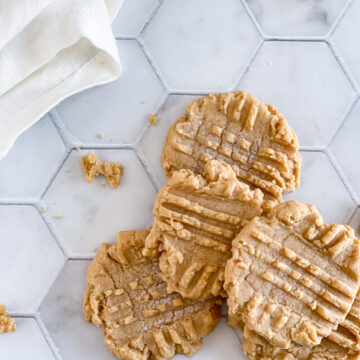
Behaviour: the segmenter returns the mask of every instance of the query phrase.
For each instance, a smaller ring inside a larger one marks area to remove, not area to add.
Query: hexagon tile
[[[34,200],[39,198],[53,175],[65,153],[65,147],[56,129],[48,116],[45,117],[18,138],[16,144],[4,159],[0,161],[0,201],[9,201]]]
[[[360,150],[359,136],[358,135],[360,131],[360,101],[358,101],[351,113],[334,139],[330,147],[330,149],[334,155],[335,158],[350,185],[355,192],[358,202],[360,199],[360,172],[355,160]]]
[[[331,26],[346,3],[346,0],[324,0],[320,1],[306,0],[297,1],[277,0],[267,1],[269,0],[245,0],[264,32],[268,36],[324,36],[330,30]]]
[[[279,108],[299,136],[303,161],[300,188],[284,197],[315,204],[327,222],[349,223],[357,230],[360,224],[360,169],[355,162],[359,152],[360,114],[360,72],[360,49],[356,36],[359,32],[360,0],[274,0],[270,2],[265,0],[125,0],[113,27],[124,72],[119,79],[110,84],[90,89],[66,99],[18,139],[6,158],[0,161],[0,304],[4,303],[18,324],[16,333],[0,335],[0,358],[6,352],[5,360],[114,360],[104,345],[102,330],[84,321],[82,308],[87,266],[102,242],[114,243],[118,231],[151,227],[152,211],[156,191],[166,182],[160,159],[163,145],[170,125],[185,112],[187,104],[197,97],[207,93],[243,89],[250,91],[260,99]],[[223,318],[212,334],[205,338],[203,348],[193,356],[193,360],[246,359],[241,350],[241,332],[226,326],[226,306],[222,307]],[[125,167],[120,187],[111,189],[103,176],[96,177],[92,184],[87,183],[81,165],[81,156],[94,150],[101,160],[121,162]],[[150,113],[157,113],[158,121],[156,127],[149,124]]]
[[[56,277],[62,266],[64,261],[63,256],[55,241],[35,207],[28,206],[4,205],[0,207],[0,254],[7,254],[7,256],[1,257],[0,266],[0,296],[1,302],[6,304],[9,311],[13,313],[32,313],[36,311],[47,291]]]
[[[20,318],[16,319],[17,329],[15,334],[6,334],[0,336],[0,348],[4,360],[18,360],[22,359],[31,360],[56,360],[34,319],[30,318]]]
[[[301,183],[299,188],[293,193],[284,195],[285,200],[295,199],[307,203],[314,204],[318,209],[326,222],[347,223],[350,219],[354,211],[356,206],[348,192],[328,158],[323,152],[307,152],[302,151],[301,154],[303,163],[302,166]]]
[[[75,261],[69,260],[65,266],[62,272],[50,290],[40,309],[40,316],[44,323],[55,345],[63,360],[114,360],[114,357],[107,351],[106,347],[103,343],[103,335],[101,329],[97,328],[93,325],[88,323],[84,320],[82,311],[83,295],[85,288],[86,271],[89,261]]]
[[[359,26],[358,21],[360,14],[360,1],[353,1],[344,16],[334,33],[332,38],[336,47],[339,51],[345,62],[351,72],[355,77],[357,81],[357,85],[360,86],[360,69],[359,65],[360,59],[360,45],[358,41],[348,41],[353,36],[358,36],[359,32]]]
[[[331,137],[340,124],[346,112],[355,99],[356,93],[327,44],[322,42],[305,42],[271,41],[264,44],[245,76],[237,87],[251,91],[266,103],[274,104],[283,113],[297,133],[302,146],[324,146],[330,141]]]
[[[233,86],[236,80],[247,65],[252,55],[259,44],[260,38],[257,32],[240,1],[236,0],[224,0],[220,1],[212,0],[168,0],[163,3],[143,34],[144,41],[170,88],[179,91],[224,91]]]
[[[153,12],[160,3],[160,0],[124,0],[121,10],[119,14],[114,21],[112,26],[113,30],[115,36],[120,37],[134,37],[138,35],[149,18]]]
[[[121,180],[121,184],[117,189],[113,189],[108,186],[105,178],[101,176],[96,177],[91,185],[86,182],[84,173],[81,167],[81,155],[90,152],[90,150],[84,150],[80,152],[73,150],[45,195],[43,200],[47,208],[46,216],[54,223],[59,236],[72,256],[93,256],[102,242],[114,242],[118,231],[133,229],[142,229],[152,225],[152,209],[155,196],[155,189],[136,156],[132,150],[109,150],[95,151],[102,161],[114,161],[121,162],[124,166],[124,174]]]
[[[80,143],[86,144],[109,145],[114,146],[120,144],[134,143],[141,131],[148,122],[148,115],[161,104],[165,94],[163,87],[154,72],[138,44],[135,40],[122,40],[117,42],[120,57],[122,61],[123,75],[117,80],[109,84],[87,90],[64,101],[57,107],[57,111],[69,132],[77,137]]]

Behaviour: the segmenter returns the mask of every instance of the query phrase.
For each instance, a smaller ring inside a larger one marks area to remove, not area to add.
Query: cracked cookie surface
[[[102,326],[105,337],[105,343],[112,354],[124,360],[171,359],[176,353],[182,353],[190,356],[202,346],[202,338],[212,331],[220,319],[221,315],[221,299],[215,298],[205,301],[199,301],[184,299],[177,293],[167,294],[166,285],[160,277],[158,258],[154,257],[143,257],[142,252],[149,230],[120,232],[114,245],[102,244],[97,255],[89,266],[87,274],[87,286],[84,298],[84,314],[86,320],[98,326]]]
[[[232,165],[239,179],[254,188],[260,188],[268,200],[280,200],[283,193],[293,192],[299,184],[301,161],[297,136],[278,109],[270,105],[265,105],[252,95],[244,90],[232,93],[212,94],[198,99],[188,104],[188,113],[181,116],[172,126],[169,131],[162,155],[162,163],[166,175],[170,176],[173,171],[180,169],[190,169],[199,174],[203,173],[205,163],[212,159],[218,159]]]
[[[247,328],[266,339],[275,347],[287,349],[297,345],[310,346],[318,345],[323,337],[327,337],[344,321],[353,303],[359,287],[360,261],[359,242],[355,237],[353,229],[345,225],[325,224],[315,207],[294,201],[289,201],[276,206],[266,216],[254,218],[241,232],[233,242],[232,257],[226,265],[225,278],[225,288],[228,292],[229,320],[230,325],[239,328],[246,324]]]
[[[263,193],[258,189],[251,190],[249,186],[239,181],[231,166],[217,160],[211,160],[205,165],[203,175],[197,175],[186,169],[175,171],[164,187],[159,192],[154,203],[154,223],[146,242],[144,255],[160,254],[160,268],[163,278],[167,283],[169,292],[175,291],[188,298],[203,299],[213,296],[226,295],[223,289],[225,263],[231,257],[231,245],[232,241],[242,227],[254,217],[262,213]]]

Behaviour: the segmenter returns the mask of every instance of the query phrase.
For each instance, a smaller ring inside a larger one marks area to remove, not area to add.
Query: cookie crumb
[[[57,215],[56,218],[57,219],[59,220],[63,218],[63,216],[61,215]]]
[[[151,113],[149,119],[151,124],[155,126],[156,124],[157,126],[157,115],[153,113]]]
[[[47,212],[47,207],[45,206],[42,207],[42,211],[43,213]]]
[[[141,104],[146,104],[146,102],[147,101],[143,100],[142,99]]]
[[[80,152],[81,150],[81,148],[79,147],[74,148],[76,149],[76,151]]]
[[[8,333],[11,332],[15,332],[16,328],[15,320],[7,313],[5,305],[0,305],[0,334]]]
[[[99,133],[98,136],[99,139],[105,139],[105,135],[103,133]]]
[[[81,161],[82,167],[86,175],[85,178],[89,183],[92,183],[94,177],[101,174],[106,177],[109,185],[113,188],[119,187],[124,170],[123,164],[112,162],[102,162],[93,151],[85,156],[82,156]]]
[[[358,232],[360,235],[360,225],[358,228]]]
[[[65,170],[65,174],[66,172],[67,174],[71,172],[71,170]]]
[[[102,182],[101,187],[105,188],[107,186],[105,185],[107,184],[103,183]]]

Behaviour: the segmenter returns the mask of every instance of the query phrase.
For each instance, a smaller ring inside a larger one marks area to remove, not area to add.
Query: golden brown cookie
[[[188,113],[180,117],[172,126],[169,131],[162,155],[162,163],[166,175],[170,176],[173,171],[184,168],[190,169],[199,174],[203,173],[205,163],[212,159],[219,159],[233,166],[239,179],[253,187],[258,187],[264,191],[266,199],[275,199],[280,200],[282,194],[294,191],[299,184],[301,160],[297,136],[284,117],[275,107],[263,103],[246,91],[239,91],[234,93],[212,94],[198,99],[188,104]]]
[[[7,314],[6,308],[4,305],[0,305],[0,334],[8,333],[10,332],[14,332],[16,328],[15,322],[13,318],[12,319],[8,313]]]
[[[314,206],[304,204],[294,201],[289,201],[278,205],[265,216],[256,218],[245,227],[233,242],[232,257],[227,264],[225,274],[225,288],[228,293],[229,319],[232,326],[241,328],[245,322],[248,329],[263,337],[277,347],[287,349],[296,344],[307,346],[317,346],[323,337],[329,336],[345,318],[351,307],[359,287],[360,261],[359,242],[355,237],[353,229],[346,225],[324,224],[323,219]]]
[[[146,242],[144,254],[147,255],[160,253],[160,268],[163,278],[167,283],[169,292],[176,291],[186,298],[204,299],[210,296],[225,295],[223,288],[225,264],[231,255],[231,244],[233,239],[247,222],[262,212],[263,194],[259,189],[251,190],[249,186],[238,180],[235,173],[230,166],[217,160],[212,160],[205,165],[203,175],[197,175],[186,169],[175,171],[167,183],[159,192],[156,199],[153,212],[154,216],[154,223]]]
[[[201,347],[203,337],[212,331],[220,319],[221,315],[221,302],[219,298],[203,301],[184,299],[177,293],[167,294],[166,285],[159,276],[159,265],[157,257],[146,257],[142,255],[145,239],[149,230],[119,232],[116,245],[102,244],[97,255],[89,266],[87,274],[87,287],[84,297],[84,312],[86,320],[102,327],[105,335],[105,343],[112,354],[124,360],[170,359],[177,353],[182,353],[190,356]]]
[[[313,347],[296,345],[287,350],[274,347],[272,344],[254,332],[250,330],[245,325],[242,348],[245,354],[252,360],[344,360],[356,360],[360,359],[360,294],[358,293],[349,313],[342,324],[340,324],[337,329],[330,334],[329,337],[322,339],[320,344]]]

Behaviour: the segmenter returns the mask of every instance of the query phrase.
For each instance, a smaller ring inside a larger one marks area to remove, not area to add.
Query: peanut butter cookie
[[[169,131],[162,155],[162,163],[166,175],[170,176],[173,171],[184,168],[190,169],[199,174],[203,173],[205,163],[212,159],[218,159],[232,165],[239,179],[254,188],[260,188],[268,200],[280,200],[282,194],[294,191],[299,184],[301,160],[297,136],[284,117],[275,107],[263,103],[246,91],[239,91],[234,93],[212,94],[198,99],[188,104],[188,113],[180,117],[172,126]]]
[[[150,233],[146,240],[144,255],[160,254],[160,268],[163,279],[167,282],[169,292],[176,291],[185,297],[197,299],[205,299],[211,296],[226,295],[223,289],[225,263],[231,257],[231,247],[232,241],[242,227],[246,224],[255,216],[261,214],[263,202],[263,193],[258,189],[251,190],[249,186],[241,182],[237,177],[231,166],[217,160],[211,160],[204,167],[203,175],[197,175],[186,169],[175,171],[167,183],[158,193],[153,210],[154,222]]]
[[[142,255],[145,239],[149,230],[120,232],[115,245],[102,244],[97,255],[89,266],[87,274],[87,287],[84,297],[84,312],[86,320],[98,326],[102,326],[105,337],[105,343],[112,354],[124,360],[170,359],[177,353],[191,355],[201,347],[203,337],[212,331],[220,319],[221,315],[221,301],[217,298],[205,301],[199,301],[184,299],[177,293],[167,294],[166,285],[161,279],[159,273],[159,265],[157,257],[146,257]]]
[[[310,346],[318,345],[323,337],[327,337],[343,323],[353,303],[359,287],[360,263],[359,242],[355,237],[353,229],[346,225],[324,224],[323,219],[314,206],[308,205],[294,201],[290,201],[278,205],[265,216],[253,219],[241,232],[233,242],[232,257],[227,263],[225,275],[225,288],[228,293],[229,319],[232,326],[240,328],[246,323],[247,328],[264,338],[277,348],[288,349],[295,345]]]

